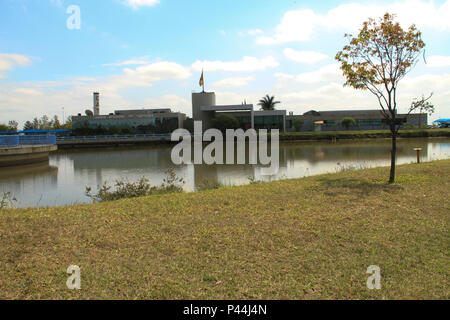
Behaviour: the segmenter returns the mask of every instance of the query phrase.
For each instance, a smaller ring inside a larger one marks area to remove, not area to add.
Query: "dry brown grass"
[[[398,167],[398,184],[387,186],[388,167],[237,187],[228,187],[196,193],[162,195],[105,203],[57,208],[0,211],[0,298],[5,299],[386,299],[448,299],[450,228],[449,178],[450,160]],[[82,290],[78,292],[67,291],[65,270],[72,263],[82,268]],[[369,265],[380,265],[382,272],[382,291],[371,291],[366,288],[366,270]]]

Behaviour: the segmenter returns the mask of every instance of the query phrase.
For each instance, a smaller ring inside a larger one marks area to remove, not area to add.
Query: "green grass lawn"
[[[160,195],[100,204],[43,209],[14,209],[0,211],[0,298],[5,299],[390,299],[449,299],[450,259],[450,210],[449,193],[450,159],[431,163],[398,166],[398,182],[394,185],[386,185],[389,168],[379,168],[237,187],[229,187],[196,193]],[[75,293],[66,289],[66,270],[69,265],[81,266],[82,290]],[[367,269],[371,264],[380,266],[382,274],[382,290],[374,291],[366,289]]]

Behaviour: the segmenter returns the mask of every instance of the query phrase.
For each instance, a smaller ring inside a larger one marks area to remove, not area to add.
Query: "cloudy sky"
[[[405,111],[413,98],[434,92],[433,103],[438,107],[432,119],[450,116],[450,0],[356,1],[205,0],[0,0],[0,123],[13,119],[20,122],[47,114],[65,116],[78,113],[92,107],[92,91],[101,91],[101,111],[106,114],[117,109],[168,107],[191,115],[190,92],[200,90],[198,84],[202,68],[205,72],[206,91],[216,91],[218,104],[256,103],[265,94],[275,95],[282,103],[281,108],[298,113],[314,110],[367,109],[378,108],[376,98],[367,93],[343,87],[344,80],[334,59],[335,53],[345,45],[344,33],[357,33],[363,21],[370,17],[380,17],[386,12],[395,13],[405,28],[414,22],[423,33],[423,38],[426,43],[426,62],[422,59],[400,86],[400,111]],[[73,4],[80,9],[79,29],[74,15]]]

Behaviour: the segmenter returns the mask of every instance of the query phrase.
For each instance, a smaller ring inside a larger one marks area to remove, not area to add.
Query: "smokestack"
[[[99,116],[100,114],[100,94],[98,92],[94,92],[93,96],[94,100],[93,108],[94,114],[94,116]]]

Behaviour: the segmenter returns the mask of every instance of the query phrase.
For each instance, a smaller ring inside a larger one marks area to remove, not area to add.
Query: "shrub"
[[[356,125],[356,122],[354,118],[350,117],[344,117],[341,122],[344,127],[348,130],[351,127]]]
[[[299,119],[293,121],[293,129],[294,127],[297,132],[300,132],[302,127],[303,127],[304,121]]]
[[[240,127],[240,123],[238,119],[233,116],[225,114],[221,114],[213,119],[212,122],[212,127],[213,127],[225,133],[226,129],[237,129]]]
[[[0,200],[0,209],[9,208],[7,207],[12,207],[17,200],[10,192],[4,192]]]
[[[152,186],[147,178],[143,177],[136,182],[130,182],[127,180],[118,180],[115,182],[114,189],[105,181],[103,185],[98,187],[97,193],[93,194],[91,187],[86,187],[85,194],[95,202],[105,202],[128,198],[134,198],[152,195],[155,194],[178,193],[184,192],[182,186],[185,182],[183,178],[178,178],[173,168],[171,168],[166,171],[167,176],[164,180],[162,186]]]
[[[196,191],[201,192],[199,191],[214,190],[219,189],[225,186],[221,183],[208,180],[202,180],[196,187]]]

